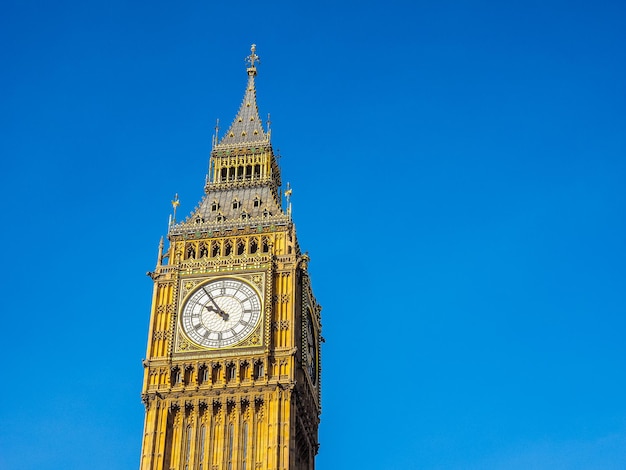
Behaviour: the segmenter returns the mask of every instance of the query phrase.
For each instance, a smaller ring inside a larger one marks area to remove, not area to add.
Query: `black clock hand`
[[[207,307],[207,309],[212,310],[219,314],[224,320],[228,320],[228,314],[221,309],[209,293],[204,287],[203,289],[204,291],[208,297],[215,307],[215,309]]]

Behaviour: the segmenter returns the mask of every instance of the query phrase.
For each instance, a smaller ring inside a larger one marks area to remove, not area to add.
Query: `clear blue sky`
[[[310,253],[314,288],[323,309],[323,408],[318,469],[523,470],[626,469],[626,5],[617,1],[458,1],[316,2],[27,1],[5,0],[0,8],[0,132],[3,268],[1,273],[4,368],[0,397],[0,470],[137,469],[144,415],[140,396],[152,284],[144,273],[154,268],[159,237],[165,233],[172,195],[180,193],[182,213],[189,213],[201,197],[215,119],[226,129],[235,115],[245,88],[245,58],[253,41],[261,58],[257,87],[261,114],[271,113],[274,146],[280,150],[283,179],[293,186],[294,215],[302,248]]]

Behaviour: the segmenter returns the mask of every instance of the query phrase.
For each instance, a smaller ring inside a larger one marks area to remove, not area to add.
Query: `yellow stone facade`
[[[161,240],[156,269],[149,273],[154,282],[142,396],[146,409],[140,470],[313,470],[318,447],[318,430],[320,409],[320,375],[321,309],[313,295],[307,267],[310,258],[300,250],[289,208],[283,209],[279,166],[270,142],[270,131],[263,128],[257,109],[255,81],[257,57],[254,46],[249,61],[248,82],[243,102],[231,127],[221,140],[215,136],[204,198],[184,221],[170,220],[166,246]]]

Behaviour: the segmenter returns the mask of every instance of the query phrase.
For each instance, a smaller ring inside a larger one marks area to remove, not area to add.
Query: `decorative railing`
[[[263,229],[270,228],[273,226],[281,226],[288,225],[291,221],[290,216],[281,214],[282,215],[263,217],[253,217],[245,219],[237,219],[227,220],[220,222],[212,221],[198,222],[184,222],[177,224],[174,223],[170,225],[168,233],[170,236],[190,234],[191,233],[207,233],[227,231],[229,230],[250,228],[263,231]]]

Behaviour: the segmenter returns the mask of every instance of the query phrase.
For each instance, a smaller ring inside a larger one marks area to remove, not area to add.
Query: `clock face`
[[[314,386],[318,385],[317,384],[317,346],[315,340],[313,325],[309,313],[309,318],[307,322],[306,341],[307,339],[307,369]]]
[[[246,338],[258,325],[261,315],[261,300],[255,289],[245,282],[231,278],[220,278],[209,282],[202,285],[194,291],[184,304],[181,315],[181,324],[185,334],[195,343],[206,348],[222,348],[234,345]]]

